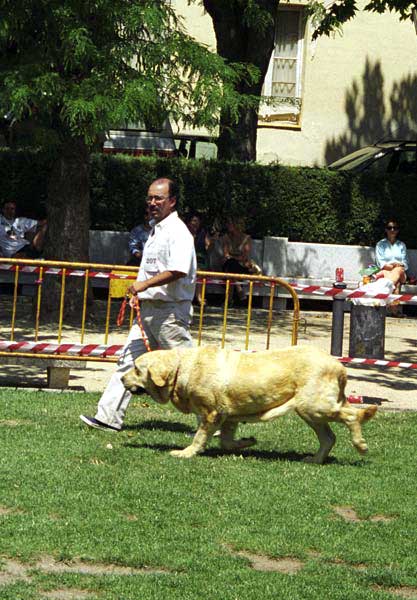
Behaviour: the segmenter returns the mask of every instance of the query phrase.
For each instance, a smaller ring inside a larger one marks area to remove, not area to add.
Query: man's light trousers
[[[157,301],[141,301],[140,308],[142,324],[149,341],[150,346],[152,350],[161,349],[169,349],[177,347],[189,347],[193,345],[189,329],[192,317],[192,301],[169,302]],[[112,376],[99,401],[97,409],[96,418],[101,421],[116,428],[121,429],[126,411],[131,398],[131,393],[124,388],[121,378],[131,369],[136,359],[147,351],[143,341],[141,330],[136,322],[131,329],[119,359],[117,369]]]

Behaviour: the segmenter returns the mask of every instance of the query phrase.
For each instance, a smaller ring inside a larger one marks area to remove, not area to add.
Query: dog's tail
[[[345,394],[345,389],[347,381],[347,375],[346,370],[344,367],[338,376],[339,392],[338,402],[342,405],[345,404],[349,404]],[[377,405],[371,405],[365,408],[357,410],[357,418],[360,423],[365,422],[373,418],[377,410]]]
[[[369,420],[374,416],[377,411],[377,406],[375,405],[371,405],[367,407],[362,409],[358,409],[358,420],[360,423],[365,422]]]
[[[346,396],[345,394],[345,390],[347,382],[347,373],[345,368],[341,365],[339,365],[343,368],[339,371],[338,378],[338,385],[339,387],[338,402],[341,406],[342,405],[347,402]]]

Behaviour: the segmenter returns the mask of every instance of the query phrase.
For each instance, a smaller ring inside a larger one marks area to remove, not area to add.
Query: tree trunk
[[[251,22],[249,17],[244,15],[244,9],[248,3],[241,0],[231,0],[227,3],[222,0],[204,0],[204,7],[212,18],[217,42],[217,53],[229,62],[237,62],[251,64],[259,69],[260,76],[256,83],[249,83],[243,79],[237,83],[236,89],[239,93],[254,96],[260,96],[274,45],[278,0],[257,0],[258,8],[266,13],[267,18],[262,19],[262,26],[254,18]],[[243,161],[256,160],[256,151],[258,112],[258,106],[241,108],[236,124],[228,111],[221,112],[219,139],[218,137],[218,159],[235,159]]]
[[[90,197],[89,188],[89,177],[90,161],[89,150],[81,138],[70,138],[65,141],[50,173],[48,184],[47,214],[48,224],[44,254],[45,259],[78,262],[89,262],[89,254]],[[77,277],[66,277],[65,286],[65,305],[64,315],[68,317],[80,315],[83,297],[84,279]],[[60,305],[61,283],[61,277],[48,274],[45,278],[42,300],[42,313],[45,314],[58,311]]]

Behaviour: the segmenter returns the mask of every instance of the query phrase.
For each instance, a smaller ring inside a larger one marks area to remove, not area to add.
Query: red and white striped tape
[[[310,294],[324,296],[329,296],[329,298],[347,299],[360,298],[388,299],[391,301],[400,301],[406,303],[417,304],[417,295],[409,294],[397,294],[375,293],[371,293],[357,290],[333,288],[301,284],[294,282],[289,283],[295,290],[300,291],[304,294]]]
[[[391,361],[379,359],[362,358],[346,357],[339,357],[338,360],[343,363],[353,364],[368,365],[386,367],[397,367],[404,368],[417,369],[417,363],[413,363],[401,361]]]
[[[355,289],[343,289],[332,287],[326,287],[314,285],[308,285],[300,283],[296,281],[289,281],[288,284],[303,295],[315,295],[324,297],[327,296],[330,300],[336,297],[340,299],[366,298],[381,299],[393,301],[399,301],[404,303],[417,304],[417,295],[409,294],[399,294],[373,293],[366,292]],[[225,284],[225,280],[217,279],[206,279],[206,284]],[[271,287],[271,282],[254,281],[254,285],[260,286]],[[204,279],[198,279],[200,283]],[[237,282],[230,282],[232,285]],[[243,282],[238,282],[241,286]]]
[[[374,294],[357,290],[336,288],[302,284],[292,280],[289,284],[302,295],[315,295],[325,297],[329,297],[330,300],[336,297],[340,299],[369,298],[393,301],[399,301],[403,303],[417,304],[417,295],[407,294],[394,295],[380,293]],[[88,277],[92,278],[113,279],[121,279],[136,280],[136,274],[131,275],[97,271],[89,271]],[[78,269],[69,269],[65,271],[65,276],[71,276],[86,277],[86,271]],[[19,267],[19,272],[30,273],[39,273],[41,267],[27,266],[28,265]],[[57,275],[63,275],[63,269],[46,267],[42,270],[44,274]],[[220,279],[204,278],[207,284],[213,284],[226,285],[226,280]],[[0,270],[11,271],[16,271],[16,265],[0,264]],[[269,287],[273,284],[269,282],[259,281],[253,281],[254,285]],[[246,283],[240,281],[230,281],[230,285]],[[199,278],[198,282],[203,282],[203,278]]]
[[[89,271],[88,276],[93,278],[114,279],[129,279],[136,280],[137,276],[133,273],[132,275],[97,271]],[[65,276],[71,276],[86,277],[86,270],[74,269],[65,269]],[[64,270],[61,268],[43,267],[43,274],[56,275],[62,275]],[[38,266],[19,266],[19,272],[30,273],[39,273],[41,268]],[[16,265],[0,264],[0,270],[12,271],[16,271]]]
[[[17,352],[27,352],[37,354],[49,354],[77,356],[108,357],[119,355],[123,346],[121,345],[80,344],[68,343],[63,344],[28,342],[0,341],[0,351]],[[343,363],[371,365],[381,367],[393,367],[417,369],[417,363],[413,363],[402,361],[393,361],[378,359],[343,357],[339,357],[336,359]],[[256,352],[256,350],[243,351],[246,352]],[[242,350],[236,349],[236,351],[242,352]]]
[[[61,355],[103,357],[118,356],[123,346],[122,345],[78,344],[70,343],[60,344],[48,343],[26,342],[0,341],[0,351],[7,351],[11,353],[16,352],[27,352],[37,354],[52,354]]]

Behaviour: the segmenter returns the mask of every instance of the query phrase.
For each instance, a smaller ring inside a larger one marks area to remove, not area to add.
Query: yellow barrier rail
[[[0,283],[4,285],[6,279],[12,287],[12,295],[0,295],[0,336],[3,340],[3,345],[7,345],[6,341],[15,342],[13,350],[0,350],[0,356],[13,356],[67,360],[117,362],[117,356],[105,356],[70,353],[64,349],[72,345],[100,346],[106,349],[115,319],[113,299],[125,297],[127,288],[136,277],[138,267],[92,263],[0,258]],[[238,310],[241,317],[246,309],[244,325],[244,349],[249,350],[253,312],[254,291],[262,289],[262,297],[267,298],[266,319],[264,331],[266,337],[265,348],[270,349],[272,327],[274,320],[274,300],[278,287],[284,288],[293,300],[293,310],[291,330],[291,344],[295,345],[297,341],[300,308],[297,293],[287,282],[278,278],[255,275],[238,275],[220,272],[197,271],[202,300],[197,323],[197,345],[203,344],[203,335],[209,328],[206,323],[207,311],[206,297],[214,290],[224,296],[223,308],[217,312],[218,323],[213,330],[220,334],[221,348],[226,346],[230,313],[229,301],[236,284],[247,290],[247,306]],[[68,276],[83,279],[79,290],[81,305],[79,326],[71,325],[69,340],[65,316],[65,306]],[[56,314],[57,322],[55,327],[53,318],[42,320],[43,287],[47,277],[55,277],[59,281],[60,289],[58,295],[59,299]],[[92,320],[88,307],[89,299],[89,285],[96,278],[107,279],[107,295],[104,301],[96,300],[94,304],[97,309]],[[33,286],[32,308],[20,315],[20,285]],[[50,351],[45,347],[55,339],[64,351]],[[31,352],[27,351],[24,344],[33,342],[40,344]],[[118,344],[122,345],[125,338],[118,329]],[[97,345],[97,337],[104,334],[103,346]],[[131,309],[128,325],[132,326],[134,315]],[[9,325],[4,323],[9,311],[10,317]],[[79,335],[79,343],[72,338]],[[210,307],[210,320],[214,318]],[[113,341],[112,349],[117,348]]]
[[[265,296],[269,298],[268,308],[266,334],[266,349],[269,349],[273,316],[273,306],[276,288],[283,287],[290,294],[294,304],[293,309],[293,313],[291,339],[291,344],[296,346],[298,337],[298,327],[300,315],[300,308],[298,296],[294,289],[285,281],[279,278],[270,277],[258,275],[244,275],[219,272],[205,271],[197,271],[198,278],[201,283],[201,301],[198,332],[197,337],[199,346],[201,344],[207,285],[211,283],[217,284],[217,280],[225,283],[225,296],[223,312],[223,319],[221,343],[222,349],[225,345],[231,287],[236,282],[249,284],[248,301],[245,334],[245,350],[249,349],[250,328],[252,320],[252,308],[254,292],[254,286],[259,285],[266,286],[270,288],[269,294]]]

